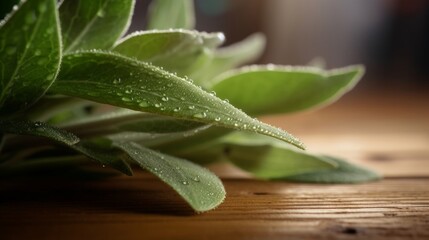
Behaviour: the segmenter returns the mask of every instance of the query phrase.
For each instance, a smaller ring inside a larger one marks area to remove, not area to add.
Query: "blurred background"
[[[367,66],[367,74],[355,91],[376,90],[426,91],[429,87],[429,1],[423,0],[313,0],[302,1],[298,0],[196,0],[197,22],[197,29],[201,31],[223,31],[227,38],[226,44],[237,42],[254,32],[263,32],[268,39],[266,52],[258,63],[275,63],[280,64],[303,65],[307,64],[316,57],[320,57],[326,60],[328,68],[339,67],[351,64],[362,63]],[[145,14],[150,0],[137,0],[136,12],[141,13],[134,15],[132,30],[143,29],[146,21]]]

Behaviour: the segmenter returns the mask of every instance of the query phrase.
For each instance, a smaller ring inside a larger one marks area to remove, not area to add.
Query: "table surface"
[[[0,239],[198,239],[284,239],[289,236],[295,239],[350,239],[355,238],[378,239],[429,239],[429,95],[421,94],[408,95],[391,93],[382,95],[371,94],[347,97],[342,101],[320,111],[297,114],[289,117],[282,116],[266,117],[263,120],[284,128],[298,136],[305,142],[310,151],[343,157],[382,173],[385,177],[382,181],[355,185],[325,185],[259,181],[228,165],[216,165],[211,167],[223,180],[228,194],[224,203],[215,210],[197,215],[168,187],[155,178],[145,173],[138,173],[133,177],[116,177],[105,180],[84,181],[76,179],[62,180],[56,179],[27,181],[23,180],[5,181],[0,182]]]

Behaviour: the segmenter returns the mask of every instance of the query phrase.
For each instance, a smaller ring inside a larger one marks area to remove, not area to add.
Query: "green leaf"
[[[80,136],[91,137],[99,135],[104,135],[128,132],[141,132],[155,134],[163,134],[188,131],[202,127],[205,124],[198,122],[184,120],[147,113],[143,113],[129,110],[118,110],[120,111],[111,112],[104,114],[83,118],[63,124],[60,126],[66,130],[78,133]]]
[[[308,109],[316,106],[325,105],[334,101],[354,87],[362,76],[364,72],[363,66],[352,66],[326,71],[316,68],[306,67],[277,66],[269,65],[267,66],[251,66],[219,76],[215,82],[212,88],[221,98],[227,98],[235,106],[242,109],[251,115],[258,115],[295,112]]]
[[[206,57],[205,55],[223,42],[225,37],[222,33],[209,33],[185,30],[167,30],[163,31],[150,31],[138,32],[131,34],[123,39],[114,47],[114,51],[126,56],[135,58],[142,61],[149,62],[157,66],[162,67],[171,72],[176,72],[182,76],[189,75],[200,65],[200,61]]]
[[[0,23],[0,115],[4,116],[21,110],[27,108],[43,96],[56,77],[59,67],[61,59],[61,43],[58,19],[56,8],[56,0],[32,0],[30,1],[22,1],[21,5],[17,8]]]
[[[0,121],[0,133],[10,133],[24,135],[38,136],[47,138],[63,144],[68,147],[85,155],[92,159],[97,161],[104,165],[108,165],[128,175],[132,174],[130,167],[126,162],[118,157],[111,151],[108,148],[96,143],[86,141],[82,141],[75,135],[59,128],[54,127],[42,122],[35,122],[14,120],[12,121]]]
[[[231,162],[242,169],[251,173],[257,177],[265,179],[277,179],[292,175],[308,172],[312,172],[320,170],[333,169],[337,167],[336,163],[324,157],[312,155],[303,151],[292,149],[282,142],[271,139],[264,136],[246,133],[237,132],[227,136],[222,141],[225,145],[224,153]]]
[[[265,136],[242,132],[234,132],[224,137],[210,141],[202,142],[200,145],[196,144],[172,153],[172,154],[187,158],[200,163],[206,163],[223,160],[228,160],[240,168],[255,175],[256,177],[264,179],[277,179],[292,175],[303,173],[336,168],[337,164],[326,158],[312,155],[303,151],[291,149],[285,143]]]
[[[126,31],[130,23],[135,2],[134,0],[64,0],[59,9],[63,36],[64,52],[70,52],[78,50],[101,49],[110,49],[114,44]]]
[[[210,86],[210,83],[215,77],[224,72],[240,66],[246,63],[252,62],[258,59],[262,54],[265,48],[266,42],[265,36],[261,33],[255,33],[240,42],[231,45],[226,47],[221,48],[215,51],[212,57],[211,62],[201,69],[197,77],[196,82],[201,85],[206,87]]]
[[[154,0],[151,4],[149,10],[148,29],[169,29],[174,28],[193,29],[195,25],[194,5],[192,0]]]
[[[339,167],[335,169],[306,173],[300,174],[283,178],[284,180],[297,182],[320,183],[357,183],[373,181],[381,179],[380,175],[372,171],[352,164],[340,159],[331,157],[325,157],[328,159],[337,163]]]
[[[149,64],[109,53],[95,52],[83,52],[65,56],[62,65],[62,70],[58,79],[50,90],[55,93],[78,97],[98,102],[135,110],[155,113],[184,119],[197,121],[218,126],[240,130],[245,130],[259,133],[274,137],[290,143],[298,147],[304,148],[299,140],[282,130],[260,122],[248,116],[228,103],[205,91],[182,78]]]
[[[218,206],[224,200],[226,193],[221,181],[212,173],[208,170],[185,160],[169,156],[143,147],[135,143],[117,142],[113,144],[126,152],[130,158],[138,163],[142,167],[158,177],[167,184],[171,186],[180,196],[184,198],[195,211],[202,212],[210,210]]]
[[[27,135],[43,137],[53,140],[66,145],[73,145],[79,142],[81,140],[77,136],[69,132],[63,130],[59,128],[54,127],[42,122],[35,122],[14,120],[8,121],[10,120],[2,121],[0,119],[0,133],[10,133],[22,135]]]

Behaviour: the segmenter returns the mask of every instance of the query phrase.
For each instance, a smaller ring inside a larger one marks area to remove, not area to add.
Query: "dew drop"
[[[139,106],[142,107],[147,107],[150,105],[145,101],[143,101],[139,103]]]
[[[130,94],[133,92],[132,89],[127,89],[126,88],[125,93]]]
[[[130,98],[124,97],[123,96],[122,101],[126,102],[130,102],[133,100]]]
[[[97,16],[101,18],[103,18],[105,14],[105,13],[103,9],[101,9],[97,12]]]
[[[189,183],[186,181],[182,181],[183,186],[184,185],[188,185]]]
[[[204,118],[208,115],[204,112],[202,113],[198,113],[193,115],[194,117],[199,118]]]
[[[46,80],[50,81],[53,80],[53,79],[55,75],[56,74],[53,73],[49,74],[46,78]]]
[[[235,126],[233,127],[238,127],[240,125],[237,123],[232,124]]]
[[[199,176],[195,176],[195,177],[191,179],[196,182],[200,182],[200,180]]]
[[[177,107],[173,109],[174,112],[178,112],[182,109],[179,107]]]
[[[116,78],[113,82],[113,84],[118,84],[122,81],[121,80],[119,77],[117,80]]]
[[[220,117],[216,117],[215,120],[216,121],[218,122],[222,119]]]
[[[159,108],[163,105],[161,103],[157,103],[154,105],[156,108]]]
[[[188,106],[188,109],[192,110],[195,109],[195,106],[191,105],[192,106]]]
[[[165,102],[166,102],[170,99],[166,96],[165,96],[160,99]]]

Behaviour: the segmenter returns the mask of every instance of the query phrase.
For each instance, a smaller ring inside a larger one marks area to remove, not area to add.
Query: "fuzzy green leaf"
[[[154,0],[151,4],[149,10],[149,20],[147,28],[150,29],[169,29],[174,28],[193,29],[195,25],[194,5],[193,2],[194,0]]]
[[[28,107],[37,101],[44,94],[55,79],[58,71],[61,59],[61,43],[59,26],[56,5],[56,0],[31,0],[29,1],[22,1],[21,5],[5,18],[7,19],[0,23],[0,115],[6,115],[19,111]]]
[[[130,158],[136,162],[142,167],[158,177],[167,184],[171,186],[180,196],[184,198],[195,211],[202,212],[210,210],[216,207],[224,200],[226,193],[221,181],[212,173],[208,170],[202,167],[185,160],[166,155],[160,153],[143,147],[135,143],[116,142],[114,145],[126,152]]]
[[[237,107],[242,109],[251,115],[259,115],[295,112],[330,103],[334,101],[354,87],[363,74],[364,70],[363,66],[353,66],[325,71],[317,68],[307,67],[273,66],[251,66],[219,76],[215,82],[212,88],[220,97],[229,99],[232,104]]]
[[[265,36],[261,33],[256,33],[251,35],[243,40],[237,43],[219,49],[214,52],[211,60],[209,64],[208,64],[199,71],[198,75],[192,75],[197,77],[196,82],[201,85],[206,87],[210,86],[210,83],[215,77],[224,72],[240,66],[246,63],[252,62],[258,59],[262,54],[265,48],[266,42]]]
[[[329,169],[335,169],[338,164],[326,158],[312,155],[303,151],[293,149],[283,142],[266,136],[243,132],[234,132],[224,137],[188,146],[170,153],[176,155],[190,159],[199,163],[208,163],[221,160],[228,160],[240,168],[255,175],[256,177],[264,179],[279,179],[288,176],[303,173]]]
[[[303,149],[303,147],[299,140],[282,130],[260,122],[250,117],[230,104],[205,91],[182,78],[149,64],[109,53],[97,52],[82,52],[76,54],[68,55],[64,57],[60,76],[51,89],[53,93],[68,95],[135,110],[149,112],[212,124],[223,127],[260,133],[280,139]]]
[[[66,145],[73,145],[79,142],[81,140],[77,136],[69,132],[63,130],[59,128],[54,127],[42,122],[19,121],[17,120],[7,120],[5,121],[0,121],[0,132],[6,133],[10,133],[22,135],[28,135],[44,137],[48,138]]]
[[[246,133],[236,132],[221,140],[225,144],[224,151],[227,159],[240,168],[251,173],[257,177],[265,179],[277,179],[292,175],[303,173],[337,168],[337,164],[324,157],[312,155],[303,151],[292,149],[282,142],[271,139],[264,136]]]
[[[283,178],[284,180],[297,182],[320,183],[357,183],[373,181],[381,179],[380,175],[370,170],[352,164],[340,159],[331,157],[324,157],[338,164],[338,168],[330,170],[319,171],[315,172],[306,173],[290,176]]]
[[[64,48],[64,52],[69,52],[78,50],[101,49],[110,49],[114,44],[128,29],[133,11],[135,0],[64,0],[59,8],[60,14],[63,37]]]
[[[135,58],[142,61],[149,62],[157,66],[162,67],[171,72],[176,72],[182,76],[189,75],[200,65],[199,61],[205,57],[206,52],[209,52],[219,45],[224,41],[224,35],[221,33],[209,33],[185,30],[167,30],[163,31],[151,31],[137,32],[130,35],[123,39],[114,47],[114,51],[126,56]]]
[[[118,157],[110,150],[106,147],[104,147],[99,144],[83,141],[83,142],[75,135],[59,128],[54,127],[42,122],[35,122],[12,120],[14,121],[0,121],[0,133],[9,133],[23,135],[27,135],[44,137],[62,144],[99,162],[104,165],[108,165],[128,175],[132,174],[130,166],[123,160]]]

